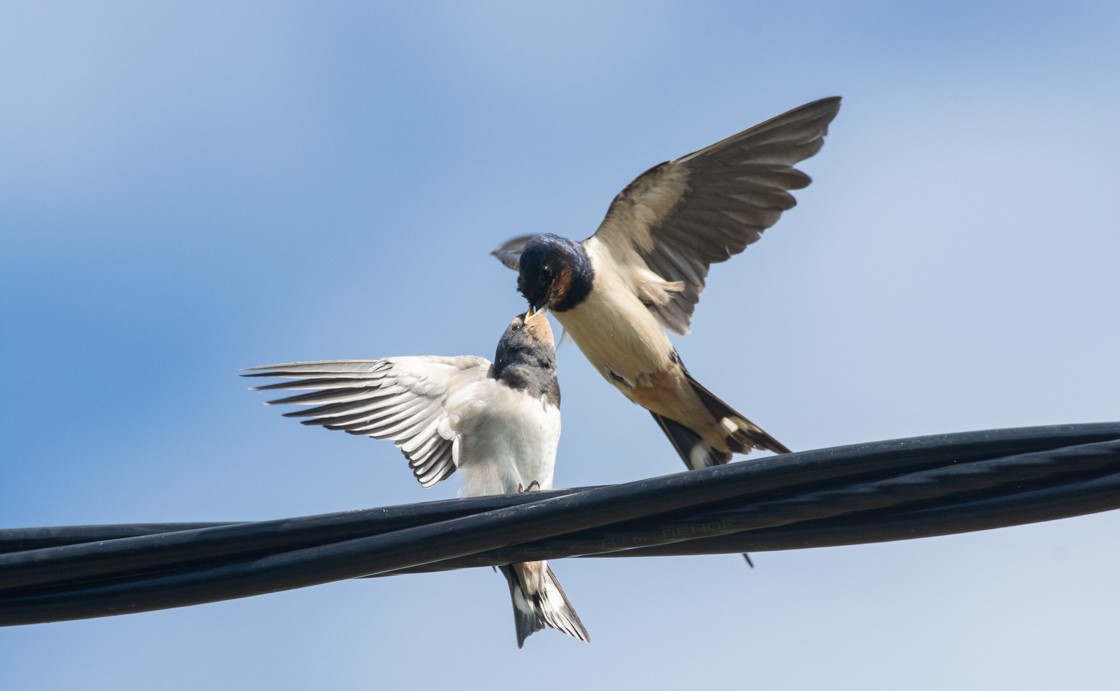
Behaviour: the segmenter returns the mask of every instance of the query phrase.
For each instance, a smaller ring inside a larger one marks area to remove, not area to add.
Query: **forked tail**
[[[739,413],[700,384],[685,370],[685,376],[705,406],[711,413],[725,434],[725,442],[732,452],[745,454],[754,449],[765,450],[780,454],[790,453],[789,449],[744,416]]]
[[[695,470],[725,464],[730,461],[732,453],[718,450],[710,445],[698,434],[689,428],[668,418],[659,415],[651,411],[651,414],[668,438],[673,446],[690,470]]]
[[[650,412],[689,469],[693,470],[725,464],[730,461],[733,453],[748,453],[753,449],[769,450],[775,453],[790,453],[789,449],[713,394],[698,382],[685,370],[685,376],[723,434],[725,444],[729,450],[721,450],[713,447],[696,431],[669,418]]]
[[[508,581],[513,607],[518,645],[520,649],[528,636],[546,626],[556,629],[585,642],[590,642],[589,635],[549,566],[543,561],[504,565],[499,568]]]

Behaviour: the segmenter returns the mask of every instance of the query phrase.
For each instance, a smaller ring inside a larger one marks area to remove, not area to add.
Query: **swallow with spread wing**
[[[531,316],[514,318],[498,342],[494,363],[477,356],[442,357],[434,356],[395,357],[374,360],[304,362],[252,368],[254,377],[281,377],[294,380],[259,386],[256,390],[312,390],[268,403],[314,406],[284,414],[308,424],[391,441],[402,451],[418,481],[427,488],[459,470],[463,478],[462,497],[551,489],[561,424],[552,330],[544,313]],[[513,604],[518,647],[531,634],[547,626],[588,642],[587,632],[546,561],[536,561],[499,567],[507,579]]]
[[[631,400],[649,410],[690,470],[726,463],[733,454],[762,449],[786,454],[786,447],[702,386],[689,374],[664,330],[686,335],[710,266],[742,251],[797,203],[790,191],[808,186],[811,178],[793,166],[818,152],[841,101],[835,96],[806,104],[684,157],[657,165],[639,176],[615,197],[597,231],[581,243],[551,234],[517,237],[492,253],[507,266],[519,272],[517,287],[533,310],[549,309],[600,374]]]

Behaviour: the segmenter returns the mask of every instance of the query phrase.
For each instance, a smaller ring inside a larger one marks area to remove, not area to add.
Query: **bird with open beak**
[[[268,404],[299,404],[312,407],[284,414],[308,424],[394,442],[408,460],[416,479],[428,488],[458,470],[463,477],[461,497],[551,489],[560,430],[560,392],[556,373],[553,335],[545,313],[515,317],[500,338],[493,363],[478,356],[439,357],[433,356],[396,357],[373,360],[303,362],[256,367],[250,376],[293,379],[261,386],[257,390],[311,390],[307,392],[272,401]],[[518,647],[531,634],[547,626],[588,642],[587,632],[546,561],[502,565],[513,603]]]

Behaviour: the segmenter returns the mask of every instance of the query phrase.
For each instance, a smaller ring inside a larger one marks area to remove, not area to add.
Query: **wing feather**
[[[289,363],[252,368],[249,377],[280,377],[291,380],[258,386],[255,391],[309,391],[269,401],[269,404],[312,406],[284,414],[288,417],[300,418],[302,423],[393,441],[406,457],[417,481],[427,487],[447,477],[456,469],[458,454],[457,412],[447,409],[448,398],[457,391],[486,378],[491,363],[483,358],[471,356],[453,357],[421,356],[352,361],[325,361]]]
[[[820,151],[828,126],[839,110],[840,98],[827,98],[802,106],[679,159],[655,166],[638,177],[615,198],[598,230],[584,244],[599,243],[611,253],[616,266],[622,267],[636,295],[650,295],[652,290],[663,290],[665,300],[647,300],[647,306],[666,328],[683,335],[690,329],[691,317],[712,263],[724,261],[760,238],[764,230],[775,224],[797,202],[789,191],[806,187],[812,179],[792,166]],[[678,281],[684,283],[680,289],[640,285],[646,267],[670,285]],[[505,263],[517,251],[518,239],[503,246]]]

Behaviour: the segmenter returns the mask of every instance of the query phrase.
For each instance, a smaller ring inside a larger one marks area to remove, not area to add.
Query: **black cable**
[[[256,523],[99,526],[0,530],[0,624],[8,625],[99,616],[208,602],[354,577],[492,563],[581,554],[637,556],[788,548],[817,544],[900,538],[1013,524],[1120,507],[1120,422],[942,435],[803,452],[608,487],[440,502]]]
[[[44,532],[56,541],[80,536],[84,543],[47,551],[24,548],[19,554],[0,555],[0,590],[97,577],[110,577],[197,562],[214,562],[228,556],[247,558],[321,545],[422,525],[517,504],[534,502],[547,494],[479,498],[427,503],[264,522],[185,527],[181,524],[166,531],[155,525],[147,530],[168,533],[162,537],[133,536],[113,537],[141,531],[136,527],[107,526],[99,536],[95,527],[4,531],[7,545],[44,542]],[[754,462],[749,470],[762,471],[763,465],[808,468],[815,458],[827,460],[807,481],[833,481],[852,475],[878,477],[884,472],[897,474],[908,468],[925,468],[931,448],[942,455],[951,450],[958,459],[965,460],[991,453],[986,442],[991,433],[983,432],[941,436],[828,449]],[[1003,448],[1039,448],[1089,438],[1108,431],[1081,430],[1080,436],[1062,435],[1053,439],[1054,428],[1008,431],[997,438]],[[745,467],[737,464],[716,472],[743,474]],[[653,515],[666,508],[653,501],[644,515]],[[840,511],[856,510],[842,498]],[[858,465],[844,460],[858,456],[863,462]],[[758,491],[763,484],[753,483],[749,490]],[[574,552],[568,551],[553,556],[568,556]],[[819,512],[821,499],[813,500]],[[572,523],[573,531],[583,527]]]
[[[510,495],[434,502],[257,522],[123,526],[88,526],[0,531],[8,534],[3,542],[8,551],[0,554],[0,591],[17,588],[98,577],[109,577],[193,563],[221,561],[224,557],[247,558],[337,542],[450,519],[534,501],[539,498],[531,495]]]
[[[887,457],[876,470],[888,473],[905,467],[888,467],[894,455],[911,457],[919,463],[927,460],[923,454],[931,454],[935,462],[949,462],[953,457],[962,462],[990,456],[1049,449],[1117,438],[1120,433],[1120,423],[1088,424],[1038,427],[929,436],[825,449],[782,457],[789,459],[801,459],[806,453],[834,455],[834,466],[841,467],[848,457]],[[318,524],[325,522],[341,528],[347,521],[355,531],[377,530],[380,520],[403,521],[399,524],[387,523],[386,527],[429,522],[534,500],[530,495],[507,495],[431,502],[255,523],[260,531],[301,530],[331,538]],[[0,529],[0,570],[12,565],[2,559],[4,554],[61,546],[235,525],[244,522],[101,525]],[[172,544],[161,543],[154,548],[162,550]],[[241,548],[250,546],[247,537]],[[832,476],[822,476],[821,480],[829,480]],[[736,468],[738,463],[723,468]],[[761,461],[749,460],[753,465]]]
[[[572,556],[667,556],[770,551],[916,538],[1029,523],[1120,508],[1120,463],[1120,441],[1111,441],[967,463],[851,485],[840,489],[754,500],[707,511],[613,525],[605,529],[582,532],[415,569],[411,572],[494,565],[534,559],[551,559]]]

